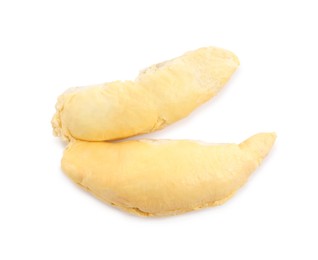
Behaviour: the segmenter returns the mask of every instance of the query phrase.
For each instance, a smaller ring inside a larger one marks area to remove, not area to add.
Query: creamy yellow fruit
[[[152,66],[141,72],[136,81],[118,81],[81,88],[72,88],[60,96],[56,105],[56,113],[51,121],[55,135],[60,136],[65,140],[77,139],[91,141],[113,140],[150,132],[160,129],[188,115],[197,107],[218,93],[239,65],[239,60],[232,52],[218,48],[208,47],[189,52],[178,58]]]
[[[212,145],[194,141],[180,140],[149,140],[129,141],[117,143],[72,141],[66,149],[62,161],[62,169],[73,181],[102,200],[108,203],[135,214],[146,216],[156,216],[173,215],[210,206],[220,205],[233,195],[247,180],[250,175],[259,165],[270,150],[276,138],[275,134],[269,133],[262,133],[253,136],[240,144],[226,144]]]

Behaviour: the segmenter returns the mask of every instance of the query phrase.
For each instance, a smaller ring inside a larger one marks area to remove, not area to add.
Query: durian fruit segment
[[[223,49],[212,47],[208,47],[189,52],[178,58],[152,66],[141,72],[136,81],[119,81],[86,87],[70,89],[60,96],[56,105],[56,112],[52,120],[52,124],[55,135],[59,136],[68,141],[72,139],[91,141],[116,140],[161,129],[170,124],[187,116],[197,107],[217,94],[238,67],[240,60],[231,52]]]
[[[62,161],[62,169],[73,181],[105,202],[129,212],[144,216],[162,216],[178,214],[211,206],[220,205],[233,195],[247,180],[250,175],[260,164],[271,148],[276,138],[274,133],[262,133],[253,136],[240,144],[222,144],[216,145],[205,144],[201,142],[185,140],[149,140],[129,141],[116,143],[72,141],[66,149]]]

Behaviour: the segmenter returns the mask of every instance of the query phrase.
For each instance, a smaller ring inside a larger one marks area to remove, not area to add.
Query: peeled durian
[[[209,47],[186,53],[180,57],[152,66],[141,72],[135,81],[119,81],[86,87],[70,89],[60,96],[56,105],[56,113],[51,121],[55,135],[60,136],[65,140],[70,140],[74,139],[90,141],[116,140],[161,129],[170,124],[187,116],[197,107],[217,94],[238,67],[240,60],[231,52],[220,48]]]
[[[220,205],[230,198],[248,179],[251,174],[260,164],[271,148],[276,138],[274,133],[262,133],[253,136],[240,144],[205,144],[201,142],[185,140],[152,140],[126,141],[117,143],[99,142],[72,141],[65,150],[62,162],[62,169],[73,181],[103,201],[129,212],[144,216],[160,216],[173,215],[212,206]]]

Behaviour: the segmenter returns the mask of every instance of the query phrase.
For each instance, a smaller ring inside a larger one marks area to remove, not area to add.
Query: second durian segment
[[[62,169],[73,181],[103,201],[132,213],[144,216],[159,216],[174,215],[211,206],[220,205],[232,196],[248,179],[251,174],[259,165],[271,149],[276,137],[274,133],[262,133],[253,136],[240,144],[204,144],[200,142],[185,140],[150,140],[126,141],[117,143],[72,141],[66,149],[62,161]]]

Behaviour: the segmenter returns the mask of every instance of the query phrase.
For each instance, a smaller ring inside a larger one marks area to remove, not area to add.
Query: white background
[[[317,137],[318,39],[318,16],[315,1],[124,1],[0,1],[0,116],[1,120],[0,259],[219,259],[318,259],[318,223],[317,202],[318,196]],[[180,55],[187,51],[209,45],[222,47],[233,51],[240,58],[241,66],[231,80],[218,96],[195,111],[187,118],[161,131],[142,137],[192,139],[210,142],[239,142],[257,132],[276,131],[278,139],[270,155],[235,197],[224,205],[174,217],[151,219],[135,217],[105,205],[73,184],[60,170],[60,165],[64,144],[52,135],[50,122],[57,96],[68,87],[135,78],[139,71],[148,66]]]

